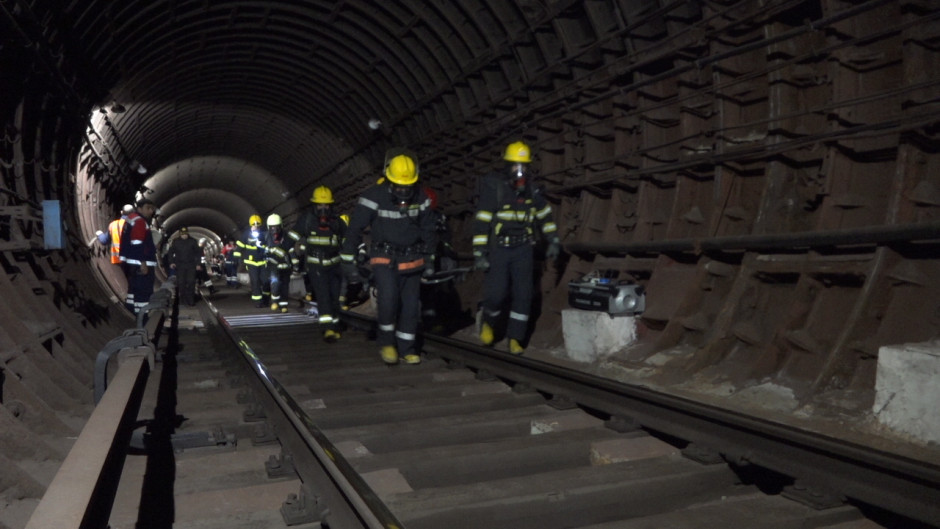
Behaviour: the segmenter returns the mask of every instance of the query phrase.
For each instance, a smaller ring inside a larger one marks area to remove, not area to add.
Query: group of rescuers
[[[310,199],[312,206],[301,213],[292,229],[286,230],[279,215],[271,214],[264,225],[259,215],[252,215],[245,233],[236,241],[232,258],[245,266],[251,287],[251,298],[257,307],[269,306],[272,310],[287,312],[289,283],[292,271],[306,270],[307,300],[316,300],[324,340],[331,343],[341,338],[339,311],[347,306],[345,292],[347,284],[363,284],[366,269],[359,266],[368,260],[377,304],[377,340],[382,360],[387,364],[418,364],[422,360],[416,341],[421,318],[421,281],[454,267],[456,255],[451,247],[445,219],[436,207],[436,193],[418,185],[419,174],[416,156],[403,148],[387,152],[383,178],[361,194],[350,217],[336,213],[332,191],[326,186],[316,187]],[[536,244],[542,239],[547,243],[545,256],[550,262],[559,256],[560,244],[550,205],[532,180],[530,147],[521,141],[508,144],[503,155],[504,165],[480,179],[478,207],[473,223],[473,269],[485,272],[479,339],[484,345],[493,345],[505,300],[510,297],[508,320],[505,327],[511,354],[523,354],[532,306]],[[367,229],[371,238],[367,249],[362,240]]]

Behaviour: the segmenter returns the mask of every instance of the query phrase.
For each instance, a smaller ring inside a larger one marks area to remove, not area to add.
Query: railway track
[[[147,426],[148,456],[127,460],[110,527],[277,527],[498,528],[588,528],[592,529],[742,527],[930,527],[938,521],[930,493],[936,493],[936,471],[880,454],[858,453],[861,447],[838,447],[802,434],[770,428],[758,421],[608,382],[603,384],[577,373],[443,339],[427,341],[428,358],[420,365],[387,367],[380,362],[364,321],[355,321],[338,344],[324,344],[312,319],[302,314],[273,315],[226,308],[220,300],[222,322],[214,323],[214,310],[204,306],[189,330],[183,314],[176,344],[168,344],[161,378],[148,388],[154,407],[143,406],[141,417],[154,417]],[[859,500],[879,495],[903,517],[878,504]],[[832,477],[824,486],[805,466]],[[748,449],[758,435],[767,450]]]

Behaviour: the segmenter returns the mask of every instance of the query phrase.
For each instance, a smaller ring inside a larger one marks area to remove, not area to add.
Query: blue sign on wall
[[[45,249],[64,249],[64,231],[62,222],[60,201],[56,200],[46,200],[42,201],[44,233],[44,245]]]

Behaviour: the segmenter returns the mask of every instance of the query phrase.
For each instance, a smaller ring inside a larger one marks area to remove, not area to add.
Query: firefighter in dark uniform
[[[123,264],[128,284],[128,289],[125,301],[125,306],[136,314],[148,303],[154,291],[155,273],[157,265],[157,253],[149,222],[153,217],[156,210],[155,204],[150,199],[142,199],[137,202],[135,210],[128,215],[122,230],[119,254],[120,259]]]
[[[325,186],[319,186],[314,191],[310,200],[313,206],[303,213],[289,234],[295,243],[295,252],[303,258],[306,274],[306,283],[312,288],[313,296],[316,300],[319,314],[319,322],[325,329],[323,335],[325,341],[332,343],[341,337],[339,330],[343,274],[340,264],[340,249],[347,232],[347,221],[336,214],[333,207],[334,201],[331,189]]]
[[[258,215],[252,215],[249,220],[250,225],[241,238],[236,242],[235,257],[243,263],[249,276],[251,291],[251,299],[258,308],[265,307],[265,298],[269,296],[269,282],[264,243],[266,233],[262,226],[262,218]]]
[[[267,250],[266,254],[268,273],[270,280],[271,310],[284,313],[288,312],[290,278],[292,267],[292,252],[293,242],[283,230],[281,217],[277,214],[271,214],[267,219],[267,232],[265,237],[264,246]]]
[[[341,253],[344,272],[350,283],[361,282],[354,260],[364,229],[371,228],[370,260],[377,297],[377,336],[382,360],[388,364],[397,364],[400,355],[406,364],[418,364],[422,360],[416,346],[417,333],[420,317],[420,280],[422,273],[433,273],[433,267],[429,266],[437,237],[428,197],[416,184],[418,180],[418,170],[413,156],[399,154],[389,159],[386,165],[385,178],[362,194],[352,214],[348,232]]]
[[[475,258],[474,269],[487,271],[482,302],[483,320],[479,337],[486,346],[495,342],[494,328],[507,294],[512,294],[506,334],[510,340],[509,347],[512,354],[523,354],[533,294],[534,247],[540,235],[547,241],[546,258],[552,261],[558,257],[560,246],[551,208],[539,189],[531,184],[528,167],[532,160],[530,147],[522,141],[509,144],[503,156],[507,164],[503,172],[492,172],[482,179],[478,210],[474,223],[473,251]]]

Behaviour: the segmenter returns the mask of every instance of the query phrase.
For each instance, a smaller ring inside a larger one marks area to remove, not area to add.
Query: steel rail
[[[562,399],[644,428],[668,434],[721,455],[726,461],[741,465],[749,464],[774,471],[794,479],[795,488],[807,488],[811,494],[826,493],[839,500],[846,499],[874,506],[905,517],[933,525],[940,525],[940,502],[936,502],[940,488],[940,466],[741,413],[654,391],[644,387],[622,383],[567,369],[526,357],[518,357],[442,336],[426,335],[425,352]],[[362,315],[346,312],[353,325],[364,326],[373,320]]]
[[[254,376],[249,378],[255,386],[255,392],[283,448],[292,456],[298,477],[315,496],[317,510],[332,529],[351,529],[355,528],[386,529],[402,528],[403,526],[373,491],[318,428],[302,408],[289,393],[269,372],[258,356],[246,342],[242,340],[213,304],[208,301],[199,309],[208,328],[216,323],[219,329],[233,344]]]

